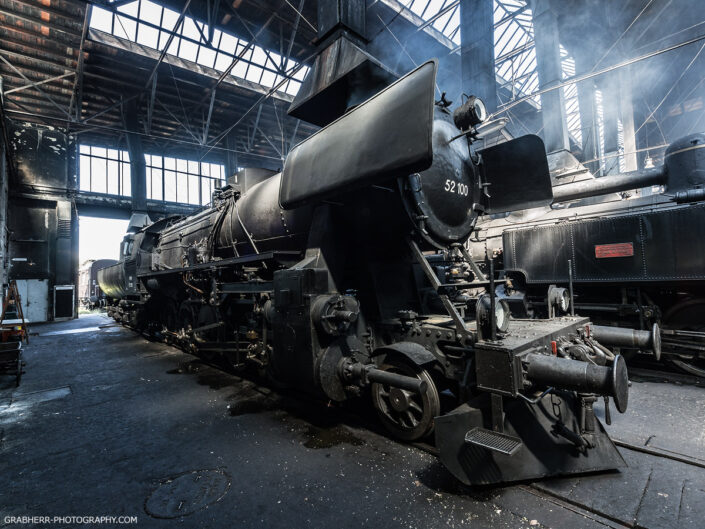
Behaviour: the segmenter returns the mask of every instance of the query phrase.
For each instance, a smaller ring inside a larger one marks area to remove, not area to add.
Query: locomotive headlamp
[[[483,122],[487,119],[488,115],[486,107],[480,98],[471,95],[463,104],[454,111],[453,118],[456,125],[460,130],[465,131]]]
[[[472,96],[472,103],[475,119],[476,117],[477,123],[476,124],[482,123],[487,119],[488,115],[486,107],[483,101],[479,97]]]
[[[483,294],[478,300],[476,306],[476,316],[478,324],[481,328],[483,336],[490,336],[491,332],[491,300],[489,294]],[[496,330],[500,332],[505,332],[508,328],[510,317],[510,310],[506,301],[502,299],[495,299],[495,320]]]

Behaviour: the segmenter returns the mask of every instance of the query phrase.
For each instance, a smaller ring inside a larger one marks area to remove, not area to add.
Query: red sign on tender
[[[599,259],[602,258],[629,257],[634,255],[633,243],[618,243],[602,245],[595,245],[595,257]]]

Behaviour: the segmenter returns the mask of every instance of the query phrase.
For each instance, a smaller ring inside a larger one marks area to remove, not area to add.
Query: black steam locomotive
[[[495,273],[483,276],[463,247],[479,215],[550,204],[552,195],[544,147],[539,137],[529,136],[477,153],[472,146],[476,125],[485,117],[482,102],[471,97],[451,115],[446,101],[434,102],[436,63],[431,60],[296,146],[285,161],[283,170],[242,192],[234,185],[215,192],[213,206],[191,217],[164,219],[125,236],[120,264],[100,271],[99,283],[111,300],[110,315],[133,327],[157,333],[197,354],[227,359],[234,367],[259,369],[278,383],[340,403],[351,398],[370,398],[384,426],[397,438],[409,441],[429,437],[433,431],[442,462],[465,484],[483,484],[614,468],[625,464],[592,408],[599,397],[612,398],[620,413],[627,408],[628,382],[624,360],[604,346],[621,334],[615,328],[600,344],[594,337],[601,330],[582,317],[510,320],[508,306],[495,297]]]
[[[565,183],[571,177],[557,179],[552,208],[537,209],[483,222],[471,243],[476,253],[483,257],[487,250],[496,256],[495,266],[504,268],[511,287],[500,293],[506,294],[515,315],[523,317],[565,313],[569,307],[568,292],[571,285],[574,293],[574,309],[598,323],[616,323],[636,330],[619,345],[626,355],[634,355],[641,349],[653,350],[657,359],[663,359],[694,375],[705,377],[705,133],[689,135],[674,142],[666,149],[662,166],[616,175]],[[662,185],[655,193],[625,197],[616,193]]]

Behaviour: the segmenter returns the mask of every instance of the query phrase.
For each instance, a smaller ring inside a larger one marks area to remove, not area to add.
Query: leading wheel
[[[440,401],[438,391],[432,378],[427,371],[393,359],[388,359],[379,369],[421,379],[427,382],[427,389],[422,395],[387,384],[375,383],[371,385],[372,400],[382,423],[393,436],[403,441],[412,441],[420,439],[428,435],[433,431],[434,423],[434,418],[440,414]]]

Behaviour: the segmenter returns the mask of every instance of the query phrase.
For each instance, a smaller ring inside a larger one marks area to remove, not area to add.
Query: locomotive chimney
[[[397,76],[364,50],[366,46],[365,31],[366,0],[318,0],[318,53],[313,65],[288,111],[289,115],[320,126],[325,126],[344,114],[349,108],[364,101],[397,79]]]

